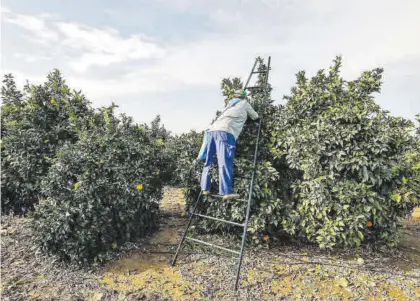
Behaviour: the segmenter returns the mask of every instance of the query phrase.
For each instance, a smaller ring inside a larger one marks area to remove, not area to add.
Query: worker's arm
[[[253,109],[251,105],[247,102],[247,112],[251,119],[255,120],[259,118],[259,116],[257,112]]]

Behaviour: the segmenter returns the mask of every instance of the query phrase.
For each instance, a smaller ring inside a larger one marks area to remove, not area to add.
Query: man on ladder
[[[248,116],[255,121],[259,118],[258,114],[246,100],[246,90],[237,90],[234,95],[222,113],[209,128],[205,135],[204,142],[196,162],[201,159],[206,161],[204,167],[201,180],[201,188],[204,195],[208,195],[211,187],[210,168],[214,161],[214,157],[217,152],[219,175],[219,194],[222,195],[224,200],[235,199],[241,197],[237,194],[234,194],[232,189],[233,177],[233,163],[236,146],[235,143],[243,128]]]
[[[179,244],[172,262],[174,267],[183,244],[186,240],[191,242],[198,243],[239,255],[236,273],[235,290],[237,290],[239,285],[239,279],[244,251],[248,223],[249,221],[253,187],[256,171],[259,141],[260,137],[262,122],[261,118],[245,99],[246,95],[245,91],[241,90],[235,92],[234,98],[230,101],[222,113],[209,128],[205,135],[202,148],[198,157],[195,161],[205,160],[205,164],[202,176],[201,185],[201,191],[198,196]],[[233,162],[235,151],[235,143],[242,130],[248,116],[255,120],[259,118],[258,131],[256,139],[251,180],[249,184],[249,193],[248,200],[239,198],[239,195],[233,193],[232,189],[233,171]],[[223,199],[236,199],[235,201],[247,203],[246,211],[243,223],[226,220],[198,213],[197,212],[204,195],[208,195],[210,188],[210,178],[209,173],[210,167],[214,160],[215,153],[217,153],[218,159],[220,184],[219,191]],[[199,217],[225,223],[243,228],[240,250],[235,250],[220,246],[192,237],[186,237],[192,222],[193,217]],[[245,90],[261,91],[267,97],[268,78],[270,67],[271,57],[269,57],[267,67],[263,66],[263,61],[259,58],[256,59],[245,86]],[[262,77],[260,79],[261,86],[247,87],[253,74],[258,74]]]

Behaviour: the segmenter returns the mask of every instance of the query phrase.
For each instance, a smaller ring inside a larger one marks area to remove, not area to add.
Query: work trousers
[[[221,131],[213,131],[208,133],[209,135],[205,165],[202,173],[201,184],[202,191],[209,191],[211,187],[210,168],[214,161],[215,156],[217,153],[217,158],[219,173],[219,194],[221,195],[232,194],[233,174],[233,163],[236,146],[235,145],[235,139],[233,135],[229,133]]]

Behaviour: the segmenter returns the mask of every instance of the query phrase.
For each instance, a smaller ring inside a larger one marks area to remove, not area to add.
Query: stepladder
[[[236,269],[236,276],[234,288],[236,292],[238,290],[240,277],[240,273],[244,255],[247,232],[251,208],[254,183],[256,175],[256,170],[258,159],[258,150],[260,139],[263,117],[261,113],[260,116],[257,127],[257,133],[255,139],[255,145],[252,162],[252,168],[249,186],[248,198],[246,199],[241,198],[230,200],[228,201],[243,202],[246,204],[246,210],[243,222],[237,222],[218,218],[203,214],[199,212],[200,205],[204,198],[208,198],[208,197],[220,199],[221,203],[223,200],[221,195],[204,195],[202,191],[200,191],[191,211],[185,231],[184,231],[178,246],[172,262],[172,266],[175,266],[177,260],[185,241],[196,243],[211,247],[237,255],[238,259]],[[201,218],[228,224],[242,228],[242,233],[240,246],[240,250],[234,250],[195,238],[188,236],[190,228],[194,218]],[[268,79],[270,69],[271,57],[268,57],[267,65],[263,65],[262,59],[258,58],[256,59],[245,85],[243,89],[250,91],[252,96],[253,91],[258,90],[263,92],[264,97],[267,97]],[[259,86],[250,87],[249,84],[252,77],[257,74],[264,77]]]

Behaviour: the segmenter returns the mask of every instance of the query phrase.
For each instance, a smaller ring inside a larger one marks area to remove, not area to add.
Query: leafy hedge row
[[[57,255],[63,259],[75,261],[90,261],[98,258],[103,252],[151,232],[157,226],[158,202],[161,197],[163,183],[159,175],[164,164],[162,156],[164,145],[152,137],[152,130],[145,125],[137,127],[130,118],[123,116],[119,119],[112,117],[107,109],[102,115],[106,123],[86,130],[81,130],[79,134],[80,138],[76,143],[63,146],[43,182],[43,192],[46,198],[37,209],[34,215],[35,221],[34,226],[36,238],[44,250]]]
[[[341,58],[337,58],[327,73],[321,70],[310,81],[302,71],[297,76],[297,85],[292,90],[291,95],[286,97],[287,104],[280,116],[278,128],[274,133],[275,140],[272,144],[272,151],[277,157],[285,156],[290,167],[298,169],[303,172],[302,178],[295,181],[292,186],[294,193],[294,206],[282,222],[283,228],[292,234],[302,236],[324,247],[338,245],[359,246],[363,240],[371,240],[391,245],[395,244],[401,219],[407,216],[418,201],[419,189],[414,186],[408,189],[410,183],[419,183],[419,174],[413,165],[407,163],[406,157],[418,141],[412,134],[414,125],[408,120],[391,116],[374,102],[373,94],[380,91],[383,69],[377,69],[365,72],[356,80],[346,82],[340,76]]]
[[[54,157],[57,150],[67,141],[73,142],[78,139],[73,127],[74,123],[84,116],[91,114],[90,103],[77,91],[71,91],[62,78],[60,72],[57,70],[49,74],[45,84],[37,86],[26,84],[23,93],[17,89],[13,78],[10,74],[5,76],[2,87],[1,126],[2,141],[1,150],[2,161],[1,180],[1,197],[2,213],[13,212],[17,214],[25,213],[32,209],[41,196],[40,190],[41,180],[46,174],[50,165],[49,158]]]
[[[251,97],[250,102],[263,117],[262,135],[249,231],[253,240],[259,243],[266,233],[283,230],[292,235],[301,237],[322,247],[343,246],[358,246],[364,241],[372,240],[380,244],[395,245],[401,220],[411,213],[413,207],[419,203],[419,138],[413,135],[413,124],[405,119],[392,117],[374,102],[373,93],[380,91],[382,69],[364,72],[357,80],[346,82],[339,76],[341,58],[338,57],[328,72],[321,70],[311,79],[307,79],[304,72],[298,73],[296,86],[292,88],[291,95],[286,97],[286,106],[275,105],[269,96],[265,101],[261,91],[256,91]],[[248,197],[249,180],[239,178],[250,174],[252,164],[250,157],[253,153],[256,125],[250,122],[244,129],[237,142],[237,153],[234,166],[235,188],[243,197]],[[236,202],[223,202],[210,200],[203,206],[207,214],[228,220],[243,221],[244,205]],[[201,167],[194,171],[195,183],[184,182],[189,203],[193,202],[199,191],[196,185],[201,173]],[[222,93],[228,99],[234,90],[243,86],[239,79],[225,79],[222,83]],[[194,147],[189,147],[189,152],[181,161],[186,172],[189,163],[195,156],[201,142],[195,141]],[[217,230],[234,231],[231,227],[213,222],[203,222],[203,229],[209,231]],[[214,178],[217,183],[217,171],[213,169]]]
[[[125,242],[144,236],[157,227],[158,203],[161,197],[163,184],[172,177],[171,164],[166,146],[170,133],[161,125],[159,116],[149,125],[136,125],[128,116],[115,117],[114,106],[94,110],[85,98],[77,91],[70,92],[59,72],[55,71],[49,75],[46,83],[42,86],[26,85],[24,93],[18,91],[11,75],[6,75],[2,92],[2,213],[23,213],[34,209],[33,233],[42,250],[67,261],[85,263],[100,259],[107,250],[114,249]]]
[[[165,183],[184,186],[189,206],[198,196],[201,166],[190,169],[202,142],[202,133],[192,132],[174,136],[161,125],[159,116],[149,125],[137,125],[127,116],[115,117],[114,106],[94,110],[80,92],[70,90],[57,70],[49,75],[46,83],[40,86],[26,85],[23,93],[17,90],[13,78],[7,74],[2,89],[1,131],[2,135],[2,213],[24,213],[35,208],[34,234],[42,249],[63,259],[83,263],[99,259],[104,252],[150,232],[156,227],[159,200]],[[364,72],[356,81],[344,81],[339,74],[342,58],[338,58],[328,72],[321,70],[310,81],[301,71],[285,106],[276,105],[269,94],[265,98],[262,91],[254,90],[249,101],[263,118],[262,132],[249,231],[254,242],[259,243],[265,235],[277,231],[285,231],[322,247],[345,246],[358,246],[364,241],[372,240],[381,244],[395,245],[400,223],[420,201],[420,129],[414,134],[414,125],[408,120],[392,117],[374,102],[373,94],[380,91],[382,69]],[[234,166],[235,189],[247,199],[255,143],[257,123],[248,122],[239,138]],[[243,221],[245,205],[234,201],[224,202],[209,199],[202,205],[208,215],[239,222]],[[222,80],[221,90],[227,101],[243,84],[239,78]],[[204,221],[201,225],[205,231],[236,231],[225,224]],[[216,164],[212,169],[214,193],[218,191],[218,173]],[[255,86],[261,85],[264,79],[261,74]]]

